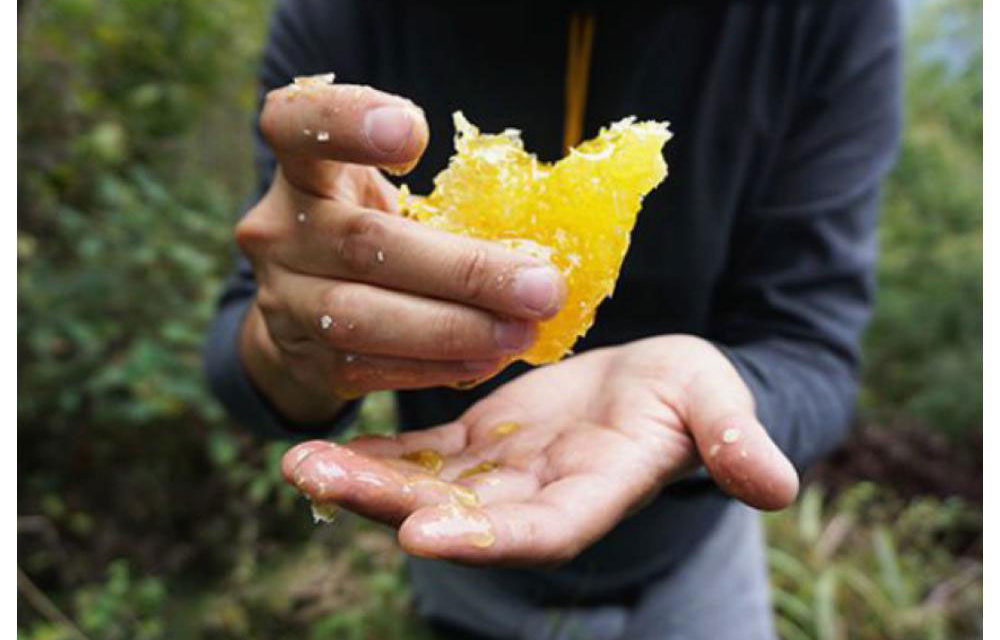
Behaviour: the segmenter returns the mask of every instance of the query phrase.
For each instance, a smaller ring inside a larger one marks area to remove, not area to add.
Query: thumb
[[[379,166],[398,174],[406,173],[414,166],[426,147],[429,134],[424,112],[409,100],[365,86],[333,84],[318,77],[297,79],[293,84],[269,92],[263,104],[259,122],[260,131],[274,151],[288,180],[298,188],[321,196],[328,195],[332,187],[332,174],[338,163],[347,163]]]
[[[686,409],[689,430],[694,439],[704,465],[719,487],[728,494],[756,508],[767,510],[783,509],[794,501],[798,492],[799,482],[796,470],[770,437],[763,425],[756,419],[752,396],[739,374],[726,359],[723,369],[697,374],[689,386]]]

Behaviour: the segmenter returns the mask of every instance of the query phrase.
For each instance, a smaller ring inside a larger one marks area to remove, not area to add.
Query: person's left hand
[[[310,441],[292,448],[282,461],[285,478],[317,504],[333,504],[399,528],[399,543],[410,554],[478,564],[555,564],[573,558],[672,481],[703,464],[722,490],[754,507],[779,510],[794,501],[798,488],[797,474],[755,417],[752,396],[731,363],[711,343],[690,336],[666,336],[590,352],[532,371],[496,390],[452,423],[391,438],[361,437],[341,446],[324,441]]]

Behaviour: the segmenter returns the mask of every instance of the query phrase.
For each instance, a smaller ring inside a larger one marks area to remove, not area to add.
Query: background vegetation
[[[385,531],[351,518],[331,527],[313,528],[303,505],[277,478],[281,443],[262,446],[228,424],[202,382],[199,349],[219,283],[231,261],[230,223],[249,184],[248,128],[253,100],[253,74],[270,0],[19,1],[18,428],[19,639],[298,638],[405,639],[430,637],[413,619],[400,556]],[[817,471],[796,508],[768,518],[776,615],[783,638],[967,638],[981,636],[982,233],[982,65],[981,0],[938,0],[911,11],[905,146],[887,190],[878,310],[866,343],[865,382],[858,430],[850,443]],[[392,399],[382,394],[366,404],[360,429],[392,429]]]

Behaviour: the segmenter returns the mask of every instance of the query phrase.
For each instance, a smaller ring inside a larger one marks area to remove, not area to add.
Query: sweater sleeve
[[[877,227],[881,182],[894,161],[901,128],[901,38],[896,4],[890,0],[867,1],[841,4],[833,16],[817,16],[804,52],[784,132],[755,190],[732,230],[730,260],[716,293],[710,335],[737,368],[754,394],[758,416],[779,446],[801,470],[838,444],[851,424],[858,382],[859,340],[871,312],[877,254]]]
[[[331,0],[281,0],[274,13],[260,67],[258,82],[258,107],[253,130],[254,143],[255,187],[241,212],[245,212],[268,191],[276,166],[275,157],[265,142],[256,123],[262,101],[267,92],[290,82],[294,77],[335,71],[339,80],[355,82],[361,77],[361,49],[355,41],[357,29],[351,28],[357,21],[350,3]],[[356,417],[360,402],[356,400],[348,403],[335,418],[322,424],[294,424],[278,413],[254,385],[242,362],[238,346],[239,337],[244,317],[253,301],[257,288],[252,269],[245,257],[238,254],[234,271],[225,283],[215,319],[208,333],[204,356],[207,377],[212,390],[235,420],[248,429],[264,437],[320,437],[343,431]]]

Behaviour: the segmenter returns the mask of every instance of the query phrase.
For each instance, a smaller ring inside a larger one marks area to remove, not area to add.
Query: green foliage
[[[73,628],[60,622],[47,622],[35,625],[28,630],[19,630],[19,638],[26,640],[78,640],[80,632],[89,637],[105,640],[159,640],[166,637],[163,617],[166,601],[165,585],[159,579],[151,578],[134,579],[126,561],[117,561],[109,565],[104,582],[84,586],[76,591],[73,604],[79,627]]]
[[[917,17],[907,61],[906,128],[899,163],[888,181],[882,228],[882,253],[879,268],[880,290],[873,324],[865,343],[864,404],[876,419],[915,421],[957,437],[982,430],[982,69],[981,0],[955,2],[931,2]]]
[[[110,637],[118,617],[144,617],[138,600],[111,601],[123,582],[142,592],[113,560],[124,555],[143,573],[192,567],[209,575],[220,570],[246,573],[258,558],[257,542],[277,529],[300,536],[306,525],[285,527],[280,517],[291,512],[294,493],[279,479],[280,444],[262,449],[227,425],[203,381],[200,352],[221,279],[232,262],[231,223],[249,180],[249,114],[254,94],[253,73],[270,1],[139,0],[127,2],[92,0],[38,0],[19,4],[18,106],[18,375],[19,467],[33,470],[19,482],[18,510],[31,525],[20,537],[19,562],[47,590],[73,586],[58,602],[65,609],[80,608],[79,622],[110,620],[94,637]],[[275,514],[259,524],[255,510],[265,503]],[[88,587],[108,569],[106,593]],[[140,637],[146,627],[130,626],[122,637]],[[216,133],[217,122],[234,122]]]
[[[226,589],[199,599],[193,610],[185,612],[208,637],[222,639],[266,638],[270,640],[308,638],[314,640],[354,639],[365,640],[431,640],[427,630],[413,614],[410,604],[410,592],[403,565],[403,558],[391,532],[349,514],[339,514],[333,524],[318,525],[307,543],[259,568],[252,581],[229,585]]]
[[[797,506],[786,512],[768,516],[769,554],[777,626],[784,640],[856,638],[862,640],[941,640],[981,636],[982,586],[981,538],[982,514],[973,506],[956,499],[921,498],[907,503],[870,483],[859,483],[826,505],[821,487],[809,486]]]
[[[58,430],[82,419],[134,426],[188,415],[217,421],[220,414],[208,398],[200,371],[199,351],[217,287],[231,256],[229,227],[237,201],[192,160],[192,141],[217,100],[243,100],[224,81],[235,72],[248,81],[249,70],[234,69],[233,59],[247,62],[241,38],[233,38],[230,20],[245,14],[248,4],[232,1],[210,8],[197,1],[104,3],[93,0],[55,0],[31,4],[22,11],[18,85],[19,119],[18,326],[20,421]]]

